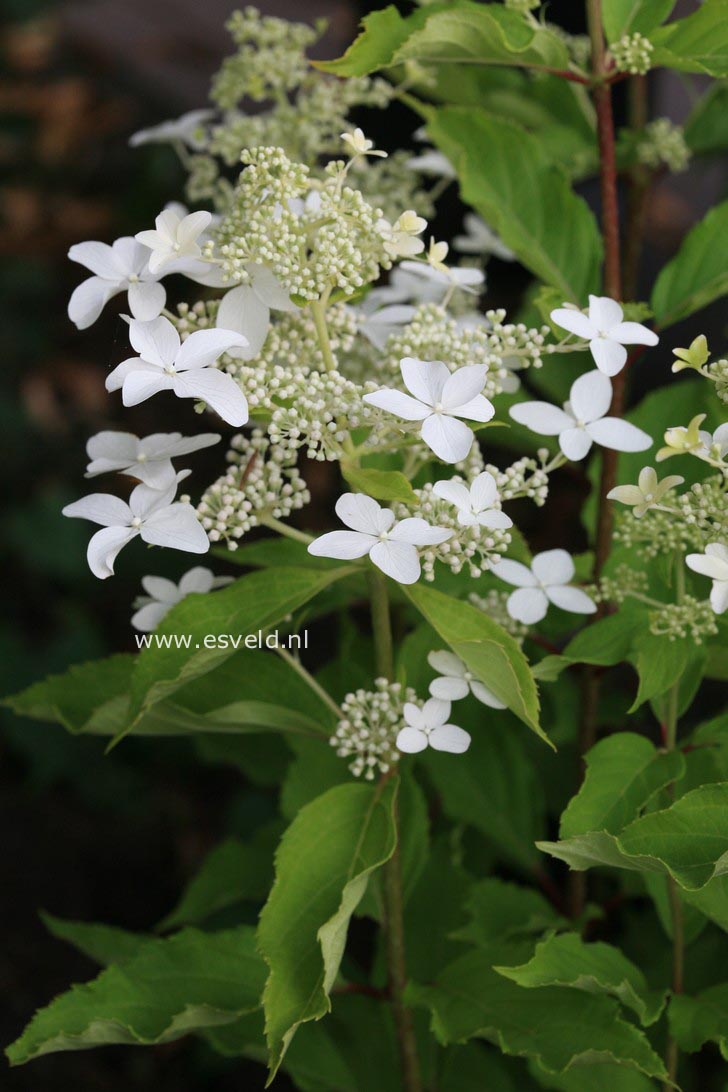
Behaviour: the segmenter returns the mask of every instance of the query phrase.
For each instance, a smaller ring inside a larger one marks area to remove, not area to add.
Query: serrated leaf
[[[688,233],[675,257],[663,268],[654,286],[651,302],[659,327],[667,327],[703,308],[728,293],[728,201],[724,201],[710,210],[702,220]],[[726,28],[728,31],[728,0],[725,9]]]
[[[681,1049],[690,1053],[699,1051],[705,1043],[711,1041],[717,1044],[723,1058],[728,1062],[728,984],[721,984],[712,987],[693,997],[678,994],[671,999],[668,1014],[671,1034]]]
[[[681,71],[703,73],[716,77],[728,77],[728,0],[704,0],[699,8],[685,18],[677,20],[655,30],[650,37],[655,48],[651,59],[653,65],[661,65]]]
[[[74,1050],[114,1043],[147,1045],[174,1040],[189,1032],[235,1020],[240,1014],[257,1008],[265,977],[265,966],[256,951],[254,930],[246,926],[211,934],[189,928],[168,939],[150,941],[120,967],[112,965],[87,985],[76,985],[38,1012],[20,1037],[6,1051],[10,1064],[17,1065],[51,1052]]]
[[[390,858],[396,845],[394,811],[397,789],[396,777],[381,785],[347,783],[333,788],[302,809],[284,835],[276,855],[276,879],[258,926],[258,945],[270,969],[263,997],[269,1053],[270,1075],[272,1079],[297,1028],[306,1021],[318,1019],[330,1010],[329,994],[336,977],[343,952],[349,920],[365,892],[370,874]]]
[[[411,585],[401,589],[440,636],[463,661],[471,672],[487,686],[515,715],[552,746],[539,724],[539,702],[537,689],[529,664],[516,641],[500,626],[481,611],[470,605],[420,585]]]
[[[343,477],[354,490],[368,495],[378,500],[389,502],[398,501],[412,505],[417,505],[419,500],[411,484],[404,474],[399,471],[389,471],[370,468],[363,468],[354,466],[342,459],[340,466]]]
[[[582,304],[598,284],[602,253],[601,239],[595,218],[584,201],[574,193],[560,169],[553,166],[536,136],[502,119],[473,108],[444,108],[434,112],[428,122],[428,135],[456,167],[463,199],[481,214],[525,266],[544,282],[559,290],[562,300]]]
[[[537,945],[533,955],[527,963],[515,967],[495,966],[494,970],[523,987],[530,988],[549,986],[569,987],[595,994],[606,994],[614,997],[637,1015],[642,1026],[649,1026],[657,1021],[665,1005],[665,992],[649,990],[643,972],[614,946],[600,942],[587,944],[575,933],[567,933],[549,937]]]
[[[548,1071],[561,1073],[598,1056],[638,1070],[648,1075],[664,1079],[666,1075],[662,1061],[655,1053],[642,1032],[619,1017],[617,1004],[610,997],[554,987],[526,990],[494,972],[492,965],[498,953],[477,949],[452,963],[429,986],[411,985],[407,992],[409,1002],[431,1008],[433,1033],[445,1045],[476,1036],[495,1042],[503,1053],[536,1058]]]
[[[453,934],[455,938],[471,942],[477,946],[488,947],[497,942],[535,933],[543,933],[546,929],[563,928],[568,922],[560,916],[540,893],[530,888],[495,878],[488,878],[473,885],[464,906],[471,920]]]
[[[20,715],[32,717],[39,720],[56,721],[73,733],[87,730],[86,725],[97,712],[127,692],[134,664],[133,656],[125,654],[118,654],[103,660],[93,661],[72,666],[64,674],[52,675],[16,694],[3,699],[1,703]]]
[[[608,43],[616,43],[623,35],[639,33],[647,37],[668,17],[675,6],[676,0],[604,0],[602,7],[602,18]]]
[[[656,1092],[656,1086],[651,1080],[638,1071],[621,1066],[596,1060],[588,1065],[581,1065],[559,1075],[549,1073],[533,1061],[529,1062],[529,1071],[540,1087],[555,1092],[598,1092]]]
[[[103,966],[125,963],[137,954],[145,944],[155,939],[152,935],[137,933],[101,923],[89,923],[62,919],[41,911],[40,917],[47,929],[54,937],[66,941],[94,961]]]

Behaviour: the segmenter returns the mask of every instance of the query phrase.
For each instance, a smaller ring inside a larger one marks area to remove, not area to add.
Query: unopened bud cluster
[[[542,448],[538,453],[538,458],[524,456],[503,470],[488,463],[485,467],[495,478],[501,500],[506,501],[523,498],[529,499],[538,507],[543,506],[548,498],[549,484],[549,475],[546,465],[548,458],[548,451]]]
[[[269,434],[273,443],[292,455],[300,448],[304,448],[309,458],[321,461],[332,461],[342,458],[344,444],[351,429],[374,423],[377,412],[362,401],[360,387],[336,371],[314,372],[307,377],[304,388],[297,393],[295,405],[274,409],[269,427]]]
[[[654,45],[645,37],[639,33],[625,35],[618,41],[609,47],[616,69],[621,72],[625,72],[635,75],[644,75],[651,69]]]
[[[671,640],[682,638],[689,638],[697,644],[701,644],[704,638],[714,636],[718,631],[715,614],[708,600],[700,600],[685,594],[679,603],[666,604],[661,609],[650,611],[648,616],[650,631],[656,636],[664,636]]]
[[[707,376],[715,385],[717,395],[722,402],[728,404],[728,359],[723,358],[713,362],[707,366]]]
[[[403,707],[405,702],[415,702],[416,696],[415,691],[381,677],[374,680],[374,690],[368,691],[361,689],[346,695],[341,705],[344,716],[338,723],[330,742],[340,757],[354,759],[348,766],[354,776],[373,780],[378,773],[387,773],[400,756],[395,744],[399,730],[404,726]]]
[[[424,547],[420,554],[423,575],[426,580],[433,581],[435,574],[435,563],[439,561],[447,566],[455,573],[459,573],[467,566],[470,576],[476,578],[486,571],[505,554],[511,541],[511,536],[507,530],[490,529],[479,526],[462,526],[457,519],[458,511],[453,505],[435,495],[432,485],[428,483],[421,489],[415,491],[419,499],[417,513],[431,525],[452,530],[453,536],[442,544]],[[404,505],[394,505],[398,518],[406,518],[413,513]]]
[[[688,166],[691,156],[690,150],[685,139],[683,127],[673,124],[668,118],[658,118],[648,124],[637,146],[637,157],[640,163],[655,170],[663,166],[674,173],[682,171]]]
[[[648,576],[643,570],[635,569],[625,563],[616,567],[614,574],[602,576],[598,584],[587,587],[587,593],[597,603],[606,602],[616,604],[621,604],[635,593],[641,594],[647,590],[649,581]]]
[[[511,592],[492,589],[481,595],[473,592],[467,597],[470,603],[495,621],[521,644],[529,632],[529,627],[511,617],[507,608],[507,601]]]

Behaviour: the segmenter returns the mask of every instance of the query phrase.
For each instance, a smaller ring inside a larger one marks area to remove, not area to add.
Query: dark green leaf
[[[662,270],[654,287],[651,303],[658,325],[666,328],[728,294],[728,200],[710,210],[684,240],[676,256]],[[724,9],[725,29],[728,34],[728,1]],[[728,61],[728,40],[725,54]]]
[[[700,1050],[704,1043],[712,1041],[717,1044],[724,1059],[728,1062],[728,983],[709,988],[695,997],[679,995],[672,998],[668,1012],[671,1033],[682,1050],[693,1053]]]

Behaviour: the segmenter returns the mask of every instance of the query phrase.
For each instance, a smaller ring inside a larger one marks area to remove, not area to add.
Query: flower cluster
[[[652,169],[657,169],[664,166],[674,174],[686,169],[692,155],[685,139],[683,127],[674,124],[669,118],[659,118],[652,121],[646,126],[637,146],[637,157],[639,162]]]
[[[654,51],[654,47],[651,41],[640,33],[636,32],[632,34],[626,34],[619,41],[610,44],[609,49],[617,71],[629,73],[633,75],[645,75],[652,66],[652,55]]]
[[[374,690],[368,691],[361,689],[346,695],[341,705],[342,716],[330,741],[338,756],[353,759],[349,767],[354,776],[372,780],[379,773],[387,773],[399,757],[396,742],[398,734],[404,725],[404,704],[416,701],[416,693],[410,688],[404,688],[400,683],[390,683],[384,678],[376,678],[374,682]]]

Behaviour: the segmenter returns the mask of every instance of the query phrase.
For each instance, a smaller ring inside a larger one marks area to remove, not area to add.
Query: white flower
[[[607,497],[634,508],[634,515],[639,519],[651,508],[658,506],[663,497],[671,490],[684,482],[684,478],[678,475],[670,475],[659,482],[655,470],[651,467],[645,467],[640,472],[637,485],[625,485],[615,487],[608,492]]]
[[[197,109],[186,113],[176,119],[167,120],[155,126],[138,131],[132,135],[128,142],[130,146],[135,147],[152,143],[181,143],[195,151],[203,150],[204,144],[196,135],[203,124],[215,116],[215,111],[211,109]]]
[[[433,697],[445,701],[452,701],[464,698],[470,693],[482,703],[492,708],[499,709],[508,708],[481,681],[474,677],[460,658],[450,651],[431,651],[428,656],[428,664],[441,675],[431,683],[429,689]]]
[[[233,582],[231,577],[215,577],[211,570],[200,566],[191,569],[183,575],[178,584],[166,578],[155,576],[145,576],[142,580],[142,586],[147,595],[138,597],[134,604],[137,609],[131,620],[132,626],[143,633],[154,630],[173,607],[191,593],[204,594]]]
[[[401,214],[393,226],[385,218],[379,221],[378,227],[384,241],[384,249],[391,258],[412,257],[424,251],[424,243],[418,236],[427,228],[427,221],[412,210],[408,210]]]
[[[482,471],[472,482],[469,488],[461,481],[454,479],[437,481],[433,487],[433,493],[458,508],[457,519],[460,525],[469,527],[478,526],[490,529],[506,529],[512,527],[512,520],[503,512],[493,507],[499,498],[495,479],[489,471]]]
[[[78,285],[71,295],[68,307],[69,319],[80,329],[86,329],[97,320],[107,302],[116,295],[124,291],[128,292],[128,303],[133,316],[141,320],[150,320],[158,316],[165,304],[166,294],[164,286],[159,283],[159,275],[150,271],[148,263],[151,251],[132,237],[121,237],[110,246],[98,241],[89,241],[76,244],[69,249],[68,257],[89,269],[94,275]]]
[[[429,746],[436,750],[459,754],[467,750],[471,741],[469,733],[454,725],[446,723],[451,711],[451,703],[433,697],[427,700],[421,709],[412,702],[405,703],[403,710],[404,718],[407,726],[398,733],[396,745],[399,750],[406,753],[418,753]]]
[[[581,589],[568,585],[575,571],[572,559],[564,549],[553,549],[535,555],[530,567],[510,559],[504,559],[492,565],[492,572],[507,583],[514,585],[519,589],[509,596],[507,603],[508,614],[515,620],[529,625],[539,622],[547,613],[549,602],[564,610],[586,614],[595,613],[596,606],[589,596]]]
[[[700,430],[698,433],[702,446],[693,453],[704,459],[711,459],[722,460],[728,452],[728,422],[725,422],[716,429],[712,435],[707,430]]]
[[[465,418],[484,423],[490,421],[494,414],[494,407],[481,393],[486,380],[487,366],[478,364],[465,366],[452,373],[442,361],[429,362],[407,357],[401,360],[400,367],[405,385],[413,397],[396,390],[385,388],[362,397],[365,402],[409,421],[422,421],[421,438],[443,462],[454,463],[464,460],[470,451],[474,438],[474,432],[458,418]]]
[[[410,169],[421,173],[454,180],[457,176],[455,170],[445,155],[433,149],[429,149],[407,160],[405,165]]]
[[[440,297],[453,287],[472,294],[477,294],[482,288],[485,279],[482,271],[469,267],[448,267],[441,264],[433,265],[420,261],[402,261],[400,268],[421,280],[427,281],[441,288]],[[446,244],[436,244],[437,245],[446,246]]]
[[[374,142],[366,137],[361,128],[357,128],[350,132],[345,132],[341,134],[341,139],[352,149],[351,153],[355,156],[362,155],[366,155],[386,158],[388,153],[374,148]]]
[[[369,299],[364,304],[360,309],[353,309],[360,317],[359,330],[375,348],[383,350],[389,337],[394,334],[400,333],[402,327],[410,323],[415,316],[416,310],[413,306],[397,304],[383,307],[370,312],[368,305]]]
[[[440,302],[448,288],[443,286],[442,278],[434,280],[427,276],[428,266],[418,262],[408,262],[394,268],[390,274],[388,284],[374,289],[366,297],[365,306],[373,308],[380,305],[403,304],[410,302],[419,303]],[[416,273],[402,267],[403,265],[415,267]],[[424,275],[420,274],[425,269]]]
[[[656,334],[643,325],[635,322],[623,322],[623,308],[615,301],[609,298],[590,295],[588,315],[576,309],[566,306],[551,311],[551,319],[557,325],[580,338],[589,341],[589,347],[598,369],[608,376],[616,375],[624,366],[628,355],[624,346],[635,344],[651,346],[657,345],[659,340]]]
[[[585,457],[594,442],[608,448],[620,451],[641,451],[651,446],[652,440],[648,434],[620,418],[605,416],[612,400],[612,387],[609,378],[598,370],[592,370],[579,377],[572,385],[569,399],[562,410],[546,402],[537,401],[517,404],[510,409],[512,419],[542,435],[558,435],[560,449],[569,460],[577,461]]]
[[[240,285],[227,292],[220,302],[216,320],[216,328],[223,330],[230,330],[243,335],[248,344],[232,351],[231,355],[248,360],[259,354],[265,341],[270,324],[270,310],[297,311],[297,307],[291,300],[289,294],[281,285],[273,273],[263,265],[251,262],[244,267],[250,278],[250,284]]]
[[[463,218],[464,234],[456,236],[453,240],[453,247],[461,253],[491,255],[505,261],[515,261],[515,254],[505,246],[497,234],[478,216],[469,211]]]
[[[335,507],[338,518],[352,530],[330,532],[322,536],[309,545],[308,552],[313,555],[349,560],[369,555],[370,560],[387,575],[402,584],[414,584],[422,573],[416,547],[441,544],[452,536],[452,530],[432,526],[420,518],[406,518],[396,522],[393,511],[381,507],[375,500],[364,494],[346,493],[339,498]]]
[[[696,553],[687,555],[686,563],[691,570],[699,574],[707,576],[713,580],[709,603],[716,614],[723,614],[728,608],[728,546],[723,543],[715,542],[707,545],[703,554]]]
[[[213,367],[218,357],[232,347],[246,345],[246,340],[241,334],[220,330],[200,330],[193,333],[182,344],[176,328],[166,318],[161,317],[149,322],[130,321],[130,342],[140,356],[124,360],[107,376],[106,387],[108,391],[122,390],[122,399],[125,406],[136,405],[163,390],[172,390],[177,397],[201,399],[229,424],[239,427],[248,421],[247,401],[242,391],[231,376]]]
[[[161,492],[143,484],[137,485],[130,495],[128,504],[115,496],[107,494],[91,494],[64,507],[62,511],[65,516],[87,519],[102,525],[102,529],[93,535],[88,545],[87,558],[91,571],[102,580],[112,576],[114,560],[122,548],[138,535],[147,543],[195,553],[205,553],[209,548],[209,540],[197,517],[195,510],[188,504],[174,501],[177,485],[176,481],[167,489]]]
[[[203,255],[199,240],[211,223],[212,215],[206,211],[198,211],[182,216],[178,210],[173,207],[167,207],[156,217],[154,229],[138,232],[135,237],[139,243],[150,249],[149,268],[152,273],[156,273],[165,265],[181,258],[199,259]]]
[[[135,434],[115,431],[101,431],[88,441],[86,449],[90,460],[85,475],[88,479],[108,472],[116,471],[138,479],[153,489],[166,489],[175,481],[176,476],[171,459],[214,445],[221,439],[218,434],[203,434],[193,437],[184,437],[179,433],[163,434],[152,434],[140,440]]]

